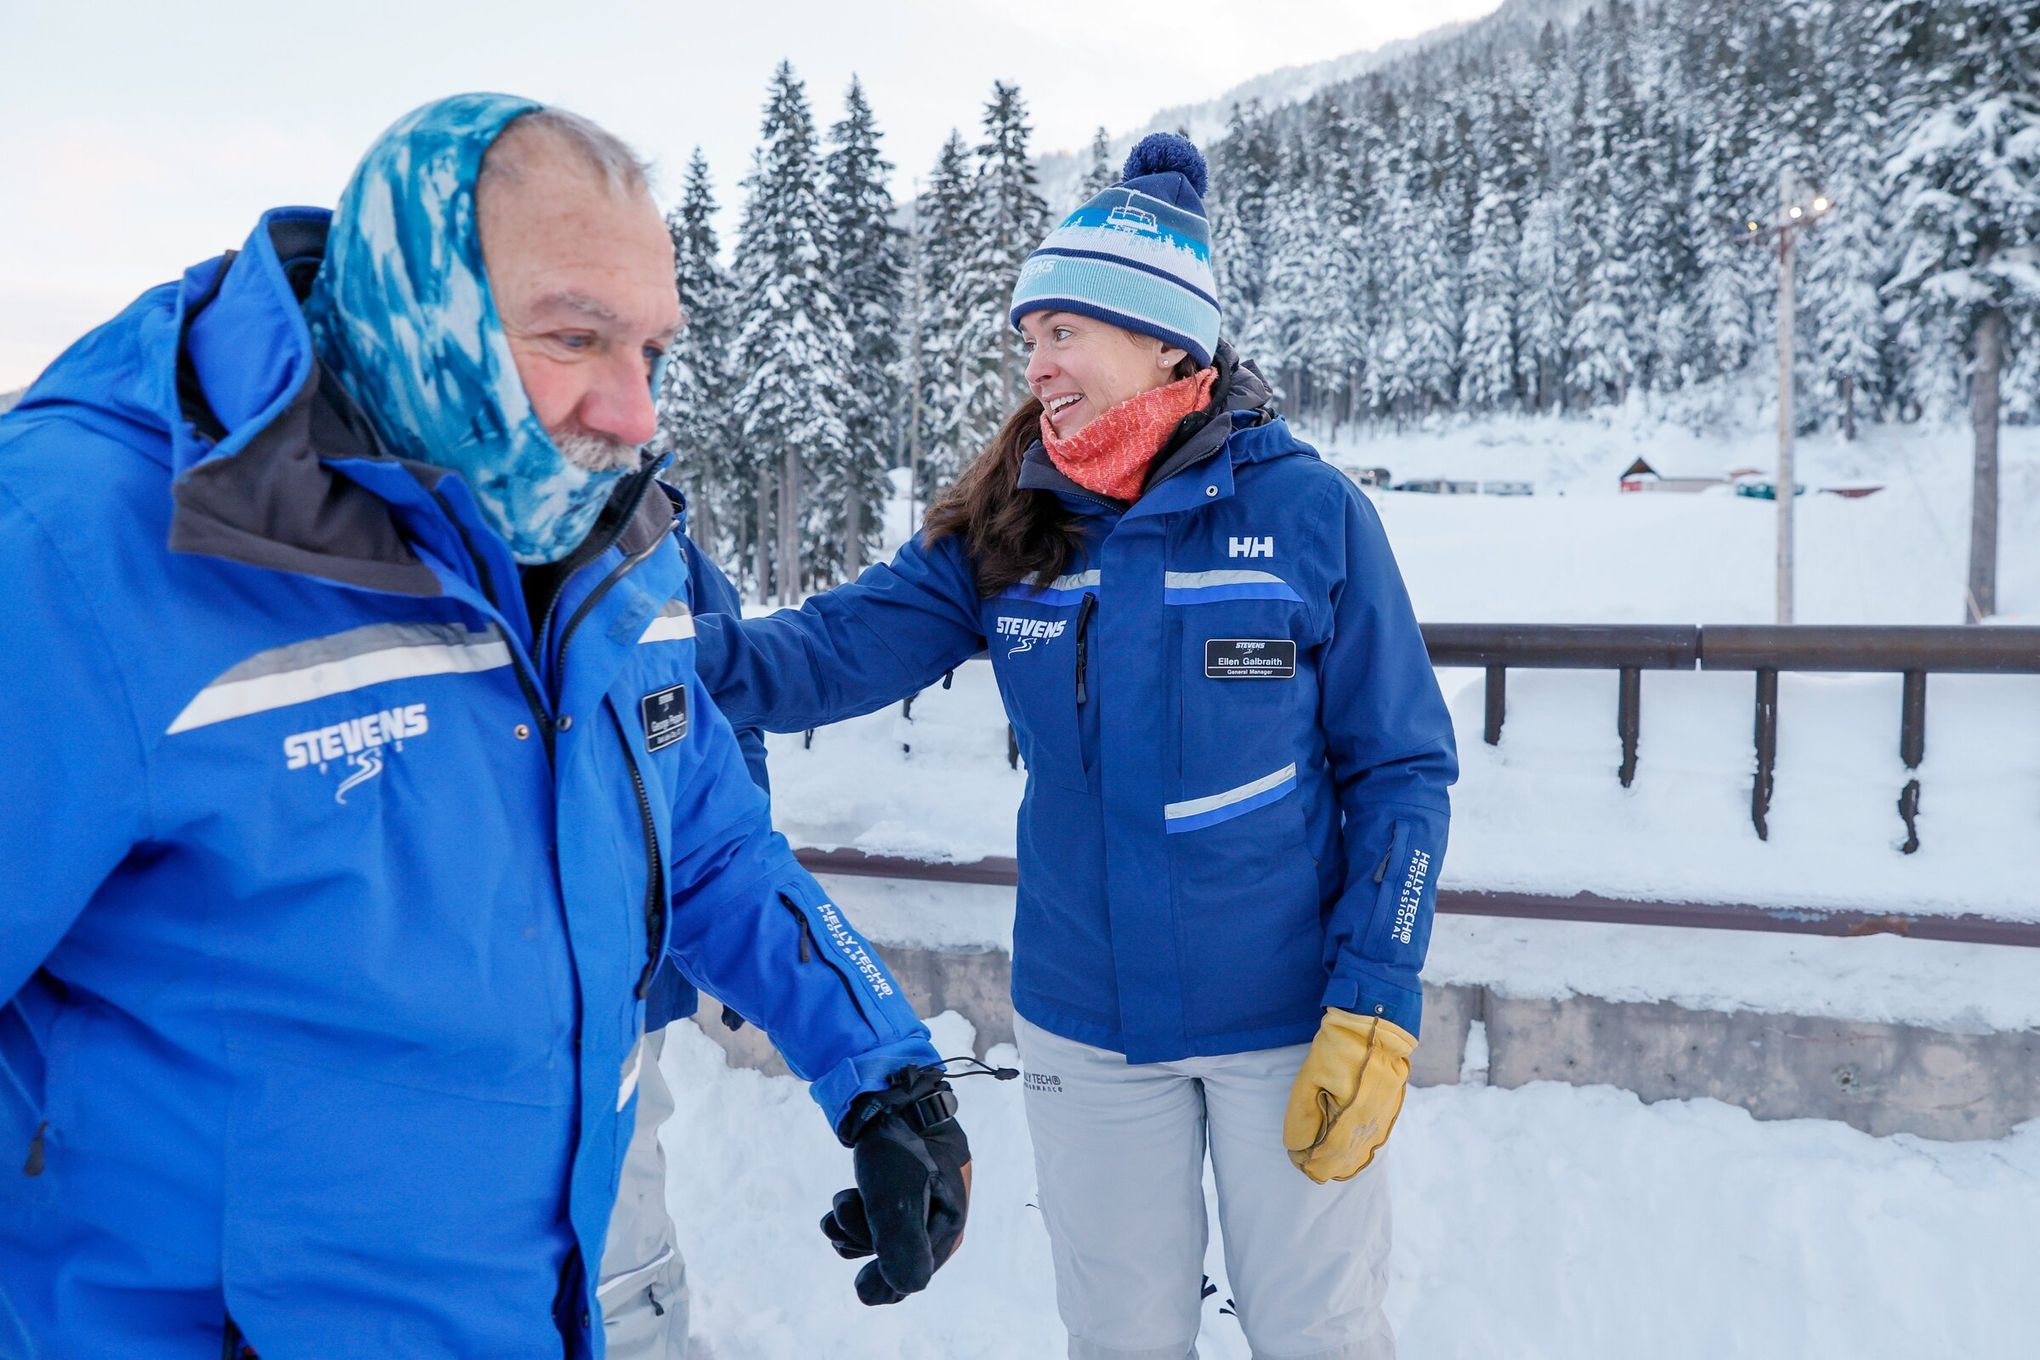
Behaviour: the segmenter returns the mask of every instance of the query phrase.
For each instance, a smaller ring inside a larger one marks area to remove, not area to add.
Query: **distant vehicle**
[[[1774,502],[1777,498],[1777,486],[1772,480],[1757,478],[1746,478],[1737,482],[1734,489],[1737,496]],[[1805,485],[1794,482],[1793,493],[1795,497],[1804,495],[1807,489]]]
[[[1158,221],[1153,213],[1127,204],[1122,204],[1111,211],[1104,224],[1107,228],[1153,235],[1159,235]]]
[[[1481,485],[1478,481],[1440,478],[1428,478],[1396,483],[1390,489],[1395,491],[1425,494],[1458,495],[1473,495],[1479,493]]]
[[[1821,493],[1829,494],[1848,499],[1858,499],[1873,495],[1884,489],[1883,484],[1853,484],[1855,485],[1826,486],[1818,488]]]
[[[1485,479],[1480,484],[1481,494],[1496,496],[1530,496],[1534,494],[1534,484],[1530,481]]]
[[[1391,482],[1391,473],[1389,468],[1376,466],[1370,467],[1346,466],[1341,469],[1357,484],[1364,487],[1388,487]]]

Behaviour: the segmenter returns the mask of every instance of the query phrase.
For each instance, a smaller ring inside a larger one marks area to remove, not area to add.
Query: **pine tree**
[[[1569,314],[1568,239],[1572,217],[1568,196],[1557,186],[1530,202],[1516,259],[1516,275],[1520,290],[1520,322],[1516,372],[1531,410],[1540,412],[1552,409],[1559,403],[1562,377],[1567,365],[1566,337]]]
[[[909,448],[917,506],[931,503],[933,495],[955,480],[976,450],[965,446],[961,425],[964,407],[957,315],[951,310],[960,292],[962,270],[972,239],[970,151],[961,136],[953,130],[940,152],[927,189],[917,201],[914,232],[915,316],[909,330],[913,351],[910,362],[918,395],[910,400]]]
[[[739,432],[732,418],[730,281],[719,260],[719,247],[713,221],[717,208],[707,162],[698,146],[688,163],[680,204],[666,217],[675,252],[675,282],[685,324],[667,354],[658,404],[659,425],[654,447],[675,453],[675,475],[689,495],[689,535],[716,561],[734,559],[749,507],[750,479],[744,476]]]
[[[1069,206],[1072,212],[1097,194],[1117,183],[1119,179],[1119,167],[1113,159],[1111,141],[1106,129],[1102,125],[1096,129],[1089,151],[1089,162],[1083,178],[1078,186],[1076,200]]]
[[[1498,187],[1484,193],[1476,207],[1471,228],[1472,247],[1467,267],[1460,404],[1476,410],[1497,410],[1512,404],[1518,387],[1517,308],[1519,297],[1517,274],[1519,239],[1510,205]]]
[[[833,227],[823,193],[815,129],[803,87],[784,61],[775,71],[761,124],[762,145],[746,184],[748,195],[734,265],[737,316],[736,369],[743,382],[734,400],[747,454],[759,478],[759,504],[773,507],[769,558],[761,551],[756,584],[761,600],[774,588],[783,600],[797,596],[809,582],[803,566],[803,504],[812,468],[844,464],[850,443],[849,414],[856,407],[849,368],[842,361],[849,330],[836,302],[834,275],[839,266],[830,249]]]
[[[1903,138],[1888,168],[1898,196],[1895,214],[1907,244],[1887,292],[1908,309],[1936,311],[1954,318],[1969,334],[1975,450],[1967,619],[1977,621],[1996,613],[1998,407],[2006,344],[2016,316],[2040,306],[2040,21],[2027,0],[1949,0],[1923,32],[1907,4],[1894,5],[1886,15],[1887,31],[1904,52],[1925,38],[1932,44],[1924,62],[1911,66],[1897,91]]]
[[[810,564],[819,577],[855,577],[876,547],[898,441],[902,391],[902,285],[906,270],[901,234],[892,221],[894,204],[884,178],[893,166],[881,156],[879,132],[860,83],[854,77],[846,97],[844,117],[830,128],[832,148],[825,161],[836,300],[846,327],[844,350],[850,374],[844,416],[848,436],[841,463],[817,462],[809,539]]]
[[[1019,268],[1047,234],[1049,222],[1028,150],[1029,127],[1019,87],[997,82],[983,112],[983,139],[976,148],[976,167],[968,199],[970,248],[961,260],[949,306],[955,328],[959,400],[955,434],[961,456],[970,457],[985,446],[1025,395],[1024,358],[1009,320],[1011,298]]]
[[[1881,394],[1883,359],[1887,339],[1879,288],[1889,270],[1882,228],[1888,207],[1874,149],[1887,135],[1884,89],[1866,40],[1871,32],[1852,15],[1832,14],[1819,46],[1867,75],[1836,89],[1820,144],[1829,171],[1820,186],[1834,207],[1816,229],[1803,234],[1804,308],[1811,332],[1808,394],[1839,423],[1845,439],[1854,440],[1859,402],[1875,406]]]

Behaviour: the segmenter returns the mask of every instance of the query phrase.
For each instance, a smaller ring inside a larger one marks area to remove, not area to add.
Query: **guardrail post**
[[[1623,758],[1620,770],[1620,782],[1625,789],[1632,785],[1637,766],[1640,728],[1640,668],[1625,667],[1620,670],[1618,710],[1618,732],[1622,741]]]
[[[1506,699],[1506,667],[1498,665],[1490,665],[1485,668],[1485,717],[1484,736],[1485,744],[1498,747],[1505,717]]]
[[[1752,820],[1760,840],[1768,840],[1767,818],[1773,790],[1777,742],[1778,671],[1759,667],[1756,671],[1755,740],[1757,765],[1752,797]]]
[[[1926,706],[1926,672],[1918,670],[1904,671],[1900,749],[1901,759],[1909,771],[1916,771],[1924,757]],[[1901,848],[1903,853],[1910,854],[1918,850],[1917,818],[1920,802],[1921,782],[1915,776],[1906,783],[1898,800],[1898,809],[1906,827],[1907,837]]]

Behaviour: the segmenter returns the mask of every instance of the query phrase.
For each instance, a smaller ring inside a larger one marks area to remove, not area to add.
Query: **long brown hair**
[[[1010,415],[987,446],[935,503],[924,520],[924,542],[932,543],[948,535],[960,536],[973,563],[980,596],[986,598],[1025,580],[1044,587],[1067,568],[1084,538],[1076,518],[1050,490],[1020,488],[1018,480],[1025,453],[1039,438],[1042,404],[1031,395]],[[1189,377],[1200,371],[1195,360],[1187,355],[1173,369],[1174,381]]]

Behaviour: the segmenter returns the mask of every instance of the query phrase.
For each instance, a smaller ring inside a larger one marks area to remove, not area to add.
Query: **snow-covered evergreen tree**
[[[962,431],[964,401],[956,316],[951,310],[959,293],[962,268],[973,238],[970,151],[960,134],[953,131],[940,151],[929,185],[917,201],[914,232],[913,322],[908,330],[914,349],[909,364],[916,390],[909,393],[911,427],[907,441],[918,509],[931,503],[936,492],[955,480],[976,450],[966,446]]]
[[[1462,372],[1459,399],[1463,406],[1476,410],[1494,410],[1512,406],[1518,389],[1517,317],[1519,298],[1517,269],[1520,241],[1510,202],[1499,189],[1489,189],[1476,206],[1471,229],[1472,248],[1466,266],[1465,315],[1462,327]]]
[[[745,186],[748,194],[733,267],[738,325],[734,364],[742,384],[733,399],[746,451],[758,483],[759,504],[772,506],[769,552],[760,551],[755,586],[761,599],[774,592],[789,599],[811,583],[804,566],[804,505],[813,468],[844,464],[850,443],[849,416],[857,404],[845,355],[850,331],[837,303],[834,277],[841,264],[832,253],[833,226],[824,195],[816,132],[803,87],[789,63],[782,62],[773,75],[761,127],[762,144]]]
[[[1101,126],[1096,129],[1089,150],[1089,159],[1085,173],[1077,188],[1075,200],[1068,206],[1068,211],[1073,211],[1102,191],[1118,182],[1120,166],[1114,160],[1110,136],[1106,129]]]
[[[2040,18],[2027,0],[1949,0],[1922,25],[1910,5],[1896,4],[1886,13],[1887,29],[1902,58],[1928,43],[1923,59],[1909,63],[1896,91],[1902,136],[1888,169],[1896,193],[1895,214],[1905,248],[1886,292],[1904,307],[1944,313],[1968,333],[1976,450],[1967,617],[1975,621],[1996,613],[1997,431],[2006,346],[2016,329],[2014,317],[2040,306]]]
[[[839,361],[847,371],[845,422],[848,434],[840,462],[816,461],[813,497],[808,504],[810,569],[821,579],[855,577],[877,546],[890,467],[894,466],[901,426],[904,248],[885,178],[893,166],[881,156],[879,130],[860,83],[853,76],[842,118],[830,128],[831,149],[825,160],[835,295],[846,329]]]
[[[1025,360],[1008,317],[1017,271],[1046,235],[1050,224],[1028,148],[1030,130],[1019,87],[998,81],[984,109],[983,128],[968,199],[967,250],[960,261],[947,309],[953,325],[959,398],[954,437],[965,461],[985,446],[1026,394]]]
[[[666,218],[675,253],[675,279],[684,325],[667,354],[658,401],[659,425],[654,447],[675,454],[674,477],[689,497],[689,534],[713,559],[727,563],[737,559],[750,508],[751,480],[745,476],[739,431],[732,415],[730,279],[721,264],[713,219],[717,209],[708,164],[698,146],[689,161],[680,202]]]

